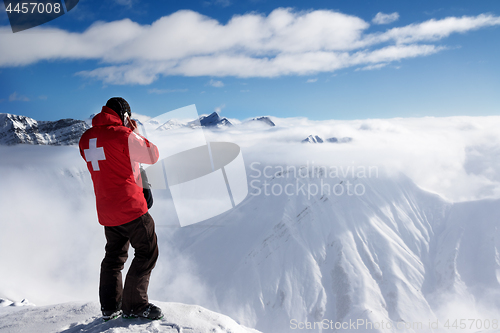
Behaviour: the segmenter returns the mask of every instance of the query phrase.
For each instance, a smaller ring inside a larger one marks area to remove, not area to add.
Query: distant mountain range
[[[83,132],[90,128],[91,119],[94,115],[85,121],[73,119],[63,119],[56,121],[38,121],[29,117],[19,115],[5,114],[0,113],[0,145],[32,144],[37,145],[70,145],[77,144]],[[151,123],[155,130],[168,130],[177,128],[199,126],[210,129],[220,129],[243,125],[255,125],[269,127],[273,127],[277,125],[267,116],[263,116],[250,119],[236,125],[225,117],[221,117],[216,111],[208,115],[201,115],[198,120],[185,123],[172,119],[163,124]],[[317,135],[310,135],[301,142],[305,143],[346,143],[352,141],[351,137],[337,138],[335,137],[323,139]]]
[[[202,127],[212,129],[220,129],[242,125],[254,124],[263,125],[267,127],[272,127],[276,126],[274,122],[267,116],[263,116],[250,119],[245,121],[240,124],[233,124],[230,120],[225,117],[221,117],[216,111],[208,115],[204,115],[200,116],[197,120],[187,122],[183,122],[176,119],[170,119],[166,122],[162,124],[157,122],[156,120],[150,120],[145,122],[144,124],[152,127],[156,130],[167,130],[185,127]]]
[[[0,145],[32,144],[37,145],[70,145],[77,144],[84,131],[90,128],[91,118],[86,121],[73,119],[64,119],[56,121],[38,121],[32,118],[20,115],[0,113]],[[221,117],[216,111],[209,115],[204,115],[199,118],[199,124],[203,127],[213,129],[220,129],[234,126],[227,118]],[[157,130],[166,130],[181,127],[189,126],[192,124],[187,124],[179,123],[174,120],[169,120],[166,124],[158,124]],[[259,117],[248,120],[243,123],[259,123],[268,126],[275,126],[274,122],[268,117]]]
[[[83,132],[90,127],[85,121],[72,119],[64,119],[56,121],[38,121],[28,117],[24,116],[8,114],[0,114],[0,144],[5,145],[25,144],[44,145],[72,145],[78,143]]]

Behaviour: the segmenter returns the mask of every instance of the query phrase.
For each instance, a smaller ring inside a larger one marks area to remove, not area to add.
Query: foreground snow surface
[[[62,332],[69,333],[84,332],[88,333],[107,332],[111,333],[142,332],[156,332],[189,333],[193,332],[200,333],[210,332],[217,333],[231,332],[236,333],[259,333],[258,331],[241,326],[229,317],[210,311],[199,306],[155,301],[154,303],[160,307],[166,316],[162,320],[154,321],[142,319],[128,319],[118,318],[107,322],[103,321],[99,308],[99,304],[95,302],[85,303],[67,303],[40,307],[34,306],[12,306],[0,307],[0,332],[35,332],[39,333],[48,332]]]

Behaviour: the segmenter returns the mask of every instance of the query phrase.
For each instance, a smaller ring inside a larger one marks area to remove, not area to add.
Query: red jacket
[[[92,128],[88,129],[82,136],[79,143],[80,153],[86,162],[93,181],[99,223],[105,226],[118,226],[132,221],[146,213],[148,209],[141,185],[142,181],[140,177],[139,163],[153,164],[157,162],[159,155],[157,147],[142,136],[133,133],[131,129],[125,127],[116,112],[104,105],[101,112],[92,119]]]

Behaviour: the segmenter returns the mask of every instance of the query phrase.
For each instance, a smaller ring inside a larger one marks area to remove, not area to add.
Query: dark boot
[[[123,314],[123,318],[129,319],[136,318],[144,318],[152,320],[158,320],[163,318],[164,316],[160,308],[151,303],[149,303],[143,310],[138,312],[138,313]]]

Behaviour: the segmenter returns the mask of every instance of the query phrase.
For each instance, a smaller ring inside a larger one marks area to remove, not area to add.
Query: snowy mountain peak
[[[30,302],[26,299],[23,299],[19,302],[14,302],[10,300],[2,298],[0,298],[0,307],[5,307],[10,306],[10,307],[29,306],[34,306],[36,305]]]
[[[176,129],[186,127],[188,127],[188,124],[183,123],[175,119],[171,119],[156,128],[156,130],[163,131],[172,129]],[[154,122],[151,122],[151,124],[154,124]]]
[[[331,143],[347,143],[352,141],[352,138],[349,137],[339,138],[334,137],[328,138],[325,140],[324,140],[320,137],[316,135],[310,135],[305,139],[301,141],[304,143],[322,143],[325,141]]]
[[[316,135],[310,135],[305,139],[301,141],[304,143],[323,143],[323,139]]]
[[[83,133],[89,127],[85,121],[70,119],[63,119],[56,121],[38,121],[28,117],[24,116],[8,114],[0,114],[0,144],[5,145],[25,144],[46,145],[69,145],[76,144]]]
[[[214,112],[207,116],[202,116],[199,118],[200,124],[203,127],[215,127],[219,128],[227,126],[233,126],[231,122],[226,118],[224,117],[220,117],[218,113]]]
[[[275,124],[269,117],[265,116],[261,116],[261,117],[252,118],[252,119],[248,121],[253,122],[261,122],[268,125],[272,127],[276,126]]]

